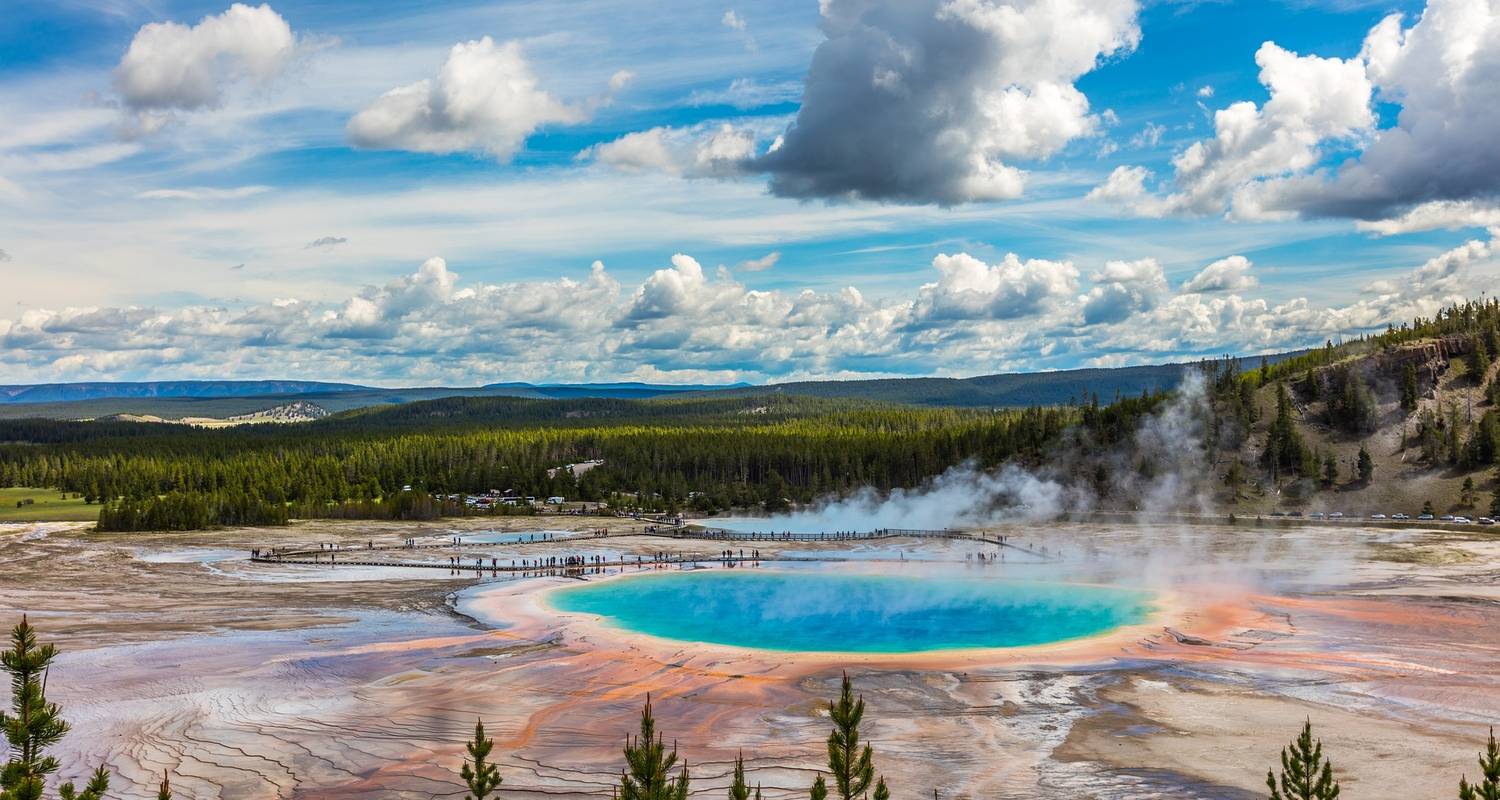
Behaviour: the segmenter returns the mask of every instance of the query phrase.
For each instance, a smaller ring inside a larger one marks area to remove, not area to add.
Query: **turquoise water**
[[[1149,594],[1131,590],[1069,584],[984,579],[757,571],[704,570],[692,572],[659,573],[568,588],[553,593],[551,603],[561,611],[598,615],[619,628],[670,639],[782,651],[830,651],[894,653],[952,649],[1010,647],[1042,644],[1092,635],[1144,620],[1151,610]]]

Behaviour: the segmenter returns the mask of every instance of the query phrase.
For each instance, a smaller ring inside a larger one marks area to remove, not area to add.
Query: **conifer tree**
[[[1483,778],[1482,782],[1476,785],[1469,784],[1465,776],[1460,779],[1459,800],[1500,800],[1500,747],[1497,743],[1493,728],[1491,728],[1485,754],[1480,755],[1479,762]]]
[[[851,800],[864,794],[869,788],[874,777],[872,747],[867,743],[861,750],[859,739],[859,727],[865,708],[862,696],[855,698],[849,676],[845,673],[842,680],[840,699],[830,703],[830,713],[834,726],[827,743],[829,767],[841,800]]]
[[[173,800],[173,794],[170,785],[169,776],[164,773],[163,780],[158,789],[157,800]]]
[[[1403,366],[1400,395],[1400,407],[1404,410],[1409,412],[1416,409],[1419,399],[1419,393],[1417,373],[1414,364],[1408,363]]]
[[[1373,480],[1375,466],[1372,458],[1366,447],[1362,444],[1359,451],[1357,459],[1357,472],[1360,483],[1367,485]]]
[[[22,621],[12,629],[11,648],[0,654],[0,663],[11,678],[12,695],[10,711],[0,711],[0,726],[4,731],[10,755],[0,774],[0,800],[41,800],[47,776],[56,772],[61,767],[56,758],[45,754],[46,749],[55,744],[68,732],[70,726],[61,718],[59,705],[47,701],[44,692],[45,676],[56,655],[55,646],[38,644],[35,630],[24,615]],[[99,800],[108,786],[109,776],[102,766],[95,770],[81,792],[70,782],[61,785],[58,791],[63,800]]]
[[[460,776],[464,781],[470,794],[466,795],[465,800],[485,800],[503,781],[495,765],[488,763],[487,759],[493,748],[494,743],[492,739],[486,737],[482,722],[477,720],[473,739],[466,744],[466,749],[471,760],[466,760],[461,767]]]
[[[675,744],[670,754],[666,751],[663,738],[656,733],[651,701],[648,695],[641,717],[639,737],[627,737],[625,748],[626,768],[622,772],[619,800],[686,800],[689,786],[689,771],[684,763],[676,779],[669,776],[678,759]]]
[[[1301,734],[1281,754],[1282,771],[1278,782],[1273,770],[1268,770],[1267,783],[1270,793],[1270,800],[1336,800],[1339,796],[1339,784],[1333,779],[1331,762],[1323,756],[1321,740],[1313,740],[1311,725],[1309,720],[1304,723]]]
[[[810,791],[810,800],[826,800],[828,793],[827,786],[824,778],[821,773],[818,774]]]
[[[741,752],[736,759],[733,774],[732,784],[729,790],[729,800],[748,800],[750,791],[745,777],[743,753]]]
[[[878,778],[873,795],[874,800],[889,800],[890,793],[882,775]]]

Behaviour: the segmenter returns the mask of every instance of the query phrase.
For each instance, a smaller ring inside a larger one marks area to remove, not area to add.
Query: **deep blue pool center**
[[[745,570],[699,570],[634,576],[557,590],[550,599],[560,611],[596,615],[617,628],[668,639],[778,651],[892,653],[1031,646],[1096,635],[1121,626],[1142,622],[1152,610],[1150,593],[1130,589],[1088,585],[981,578]]]

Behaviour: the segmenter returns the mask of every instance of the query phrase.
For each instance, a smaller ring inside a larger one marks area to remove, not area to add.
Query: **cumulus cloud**
[[[1110,260],[1088,270],[1088,291],[1080,292],[1081,272],[1069,262],[1007,256],[994,265],[962,252],[933,259],[934,280],[874,299],[853,286],[823,291],[753,290],[736,281],[728,269],[709,270],[685,253],[626,290],[596,261],[582,278],[465,284],[441,257],[428,259],[411,273],[327,303],[288,298],[242,307],[22,309],[14,319],[0,318],[0,373],[20,380],[221,375],[228,363],[240,374],[449,384],[497,379],[499,362],[511,379],[602,380],[628,378],[689,382],[900,374],[973,374],[1049,366],[1162,362],[1225,352],[1255,353],[1309,346],[1334,335],[1379,329],[1391,322],[1429,315],[1500,280],[1500,249],[1494,239],[1469,241],[1383,282],[1349,305],[1319,306],[1299,297],[1279,304],[1241,295],[1243,271],[1233,257],[1205,268],[1198,291],[1172,293],[1156,260]]]
[[[348,242],[347,237],[329,236],[325,236],[314,240],[305,245],[305,249],[310,249],[331,247],[344,244]]]
[[[1355,137],[1372,127],[1375,119],[1370,105],[1372,88],[1360,61],[1297,55],[1268,41],[1258,49],[1255,58],[1260,70],[1260,80],[1271,95],[1262,107],[1248,101],[1237,102],[1214,113],[1215,137],[1195,142],[1172,158],[1175,191],[1163,198],[1155,196],[1143,185],[1149,173],[1138,167],[1119,167],[1105,183],[1091,192],[1089,197],[1120,202],[1144,217],[1169,213],[1216,214],[1231,210],[1236,216],[1258,218],[1272,213],[1259,202],[1247,202],[1245,190],[1257,180],[1310,168],[1321,158],[1320,145],[1329,140]]]
[[[295,39],[290,25],[268,5],[252,6],[236,3],[221,14],[207,16],[192,27],[175,22],[148,23],[138,30],[114,73],[114,86],[128,108],[141,111],[191,110],[218,105],[227,86],[242,79],[265,84],[281,74],[294,57]]]
[[[1163,269],[1154,258],[1146,258],[1132,261],[1119,260],[1106,262],[1104,267],[1089,276],[1095,284],[1083,298],[1081,312],[1084,325],[1115,323],[1156,306],[1167,292],[1168,288]]]
[[[909,203],[951,204],[1018,197],[1024,189],[1024,173],[1015,163],[1046,159],[1074,140],[1098,132],[1100,120],[1074,82],[1109,56],[1132,51],[1140,38],[1135,0],[1022,0],[1002,5],[985,0],[827,0],[820,4],[825,39],[813,56],[798,117],[786,131],[781,145],[758,160],[775,194],[797,198],[864,199]]]
[[[1172,181],[1152,190],[1137,167],[1121,168],[1089,196],[1120,204],[1142,215],[1227,213],[1233,218],[1340,217],[1358,219],[1361,229],[1384,235],[1443,227],[1487,226],[1500,202],[1500,149],[1494,146],[1500,127],[1500,49],[1489,45],[1500,36],[1500,6],[1490,0],[1432,0],[1409,27],[1400,13],[1387,16],[1370,31],[1357,58],[1344,59],[1294,54],[1268,41],[1255,54],[1261,78],[1271,97],[1262,107],[1242,100],[1214,113],[1215,136],[1192,144],[1174,157]],[[1400,107],[1393,126],[1378,127],[1374,110],[1374,100]],[[1342,148],[1353,148],[1355,155],[1332,167],[1325,160]]]
[[[623,171],[657,171],[684,177],[729,177],[744,174],[746,162],[756,154],[756,131],[726,123],[708,123],[688,128],[659,127],[624,135],[612,141],[592,146],[579,154],[578,159],[591,160]]]
[[[735,10],[731,9],[726,11],[721,19],[721,24],[727,28],[736,31],[743,32],[747,30],[747,23]]]
[[[1380,99],[1401,106],[1395,126],[1379,130],[1358,155],[1328,174],[1319,173],[1270,182],[1256,200],[1266,208],[1315,216],[1332,216],[1376,220],[1402,216],[1427,203],[1476,201],[1495,205],[1500,198],[1500,84],[1500,50],[1493,43],[1500,39],[1500,5],[1492,0],[1430,0],[1420,17],[1408,28],[1399,13],[1385,17],[1367,36],[1360,57]]]
[[[544,125],[580,123],[589,116],[586,108],[570,105],[541,88],[517,41],[496,44],[489,36],[454,45],[436,77],[390,90],[354,116],[346,127],[351,140],[360,147],[438,153],[483,152],[503,161],[511,158],[533,132]]]
[[[919,288],[913,315],[924,322],[965,319],[1008,320],[1037,314],[1054,302],[1076,291],[1079,272],[1071,262],[1034,259],[1023,261],[1014,253],[1008,253],[998,264],[988,264],[966,253],[941,254],[932,263],[940,278]]]
[[[1234,255],[1211,263],[1183,285],[1182,289],[1184,293],[1242,292],[1255,287],[1258,283],[1257,279],[1249,273],[1252,263],[1243,256]]]

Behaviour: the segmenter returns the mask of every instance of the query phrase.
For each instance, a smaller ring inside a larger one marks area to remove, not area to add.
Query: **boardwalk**
[[[781,554],[722,554],[706,555],[683,553],[627,557],[597,561],[576,557],[554,557],[544,562],[540,559],[522,559],[522,564],[501,564],[498,559],[452,557],[442,562],[409,561],[390,558],[371,558],[372,554],[405,551],[438,550],[450,551],[471,548],[528,548],[540,545],[592,543],[617,538],[655,537],[676,540],[724,542],[777,542],[826,543],[913,539],[965,541],[1020,551],[1041,560],[1056,560],[1058,554],[1008,541],[1008,537],[948,529],[880,529],[864,532],[849,531],[811,533],[734,531],[723,529],[653,526],[635,530],[604,531],[556,537],[549,534],[535,534],[533,538],[510,541],[464,541],[462,535],[443,542],[417,542],[413,540],[397,545],[373,545],[373,541],[365,547],[332,547],[253,550],[250,558],[253,563],[407,568],[518,574],[583,574],[617,568],[710,564],[733,565],[769,562],[819,562],[853,560],[839,557],[812,557]]]

